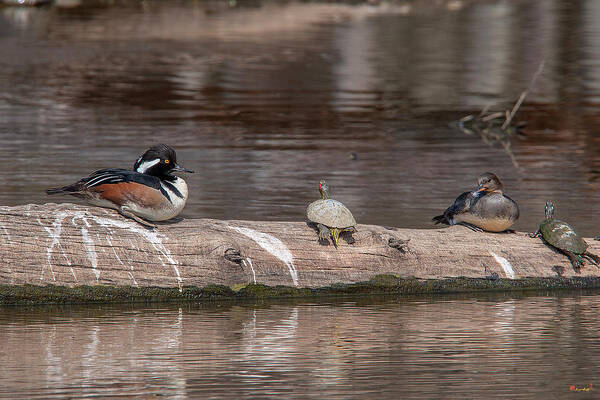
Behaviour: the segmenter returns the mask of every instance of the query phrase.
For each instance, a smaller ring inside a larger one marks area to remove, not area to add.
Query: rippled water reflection
[[[11,205],[47,201],[43,188],[69,183],[93,170],[109,166],[128,167],[149,144],[162,141],[173,144],[183,165],[199,172],[189,177],[192,195],[183,216],[194,217],[293,220],[303,219],[304,206],[318,195],[315,185],[320,178],[328,178],[333,194],[351,208],[359,222],[410,227],[431,227],[430,218],[446,207],[460,192],[473,187],[477,174],[490,170],[503,178],[508,194],[519,202],[522,213],[516,229],[532,230],[542,217],[544,200],[554,199],[559,216],[569,219],[584,235],[596,235],[600,209],[596,205],[598,178],[600,75],[600,6],[597,1],[517,0],[503,1],[393,2],[380,5],[260,1],[243,2],[57,2],[54,6],[35,8],[0,7],[0,133],[1,203]],[[515,168],[501,148],[452,130],[448,123],[489,104],[500,110],[510,107],[528,83],[543,57],[547,66],[516,118],[528,122],[525,138],[514,142],[514,154],[523,170]]]
[[[567,292],[532,296],[502,295],[396,299],[372,298],[317,302],[208,305],[117,306],[0,308],[0,339],[3,344],[0,354],[0,397],[10,398],[113,397],[117,396],[199,398],[479,398],[502,397],[516,399],[568,398],[571,385],[579,388],[600,386],[600,343],[597,339],[600,297],[597,293],[585,295]],[[576,393],[588,399],[593,393]]]

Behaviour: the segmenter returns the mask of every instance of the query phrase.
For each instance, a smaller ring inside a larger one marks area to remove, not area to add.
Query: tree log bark
[[[351,238],[341,239],[339,248],[318,243],[316,230],[304,222],[224,221],[208,219],[197,219],[161,224],[153,231],[121,216],[112,210],[68,204],[46,204],[0,208],[0,284],[9,285],[102,285],[181,288],[185,286],[205,287],[214,283],[231,287],[252,283],[298,287],[323,287],[338,283],[351,283],[370,280],[374,275],[391,274],[401,278],[439,279],[457,277],[518,279],[528,277],[598,277],[600,269],[589,262],[577,273],[565,256],[521,232],[513,234],[477,233],[461,226],[433,229],[404,229],[360,224]],[[600,253],[599,243],[587,238],[591,252]]]

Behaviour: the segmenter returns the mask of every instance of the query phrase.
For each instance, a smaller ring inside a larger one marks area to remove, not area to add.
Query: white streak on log
[[[124,264],[116,252],[111,240],[110,237],[112,234],[113,233],[109,230],[107,231],[110,232],[106,235],[106,239],[108,244],[111,248],[115,257],[120,264],[123,265],[125,265]]]
[[[56,281],[56,280],[51,261],[52,254],[54,246],[58,246],[61,250],[63,255],[69,266],[71,264],[64,253],[64,251],[60,245],[60,237],[62,229],[62,222],[65,217],[67,213],[61,212],[57,214],[55,219],[52,224],[52,229],[48,227],[44,226],[40,218],[37,218],[39,225],[43,227],[48,234],[51,241],[46,250],[47,257],[47,261],[53,280]],[[42,268],[40,280],[43,280],[44,276],[44,272],[45,268],[43,266]]]
[[[108,244],[111,248],[115,257],[119,263],[125,267],[126,267],[124,263],[120,258],[117,253],[114,247],[110,238],[112,236],[112,232],[111,230],[107,228],[108,234],[106,235],[106,239]],[[132,273],[128,271],[127,271],[132,280],[134,286],[139,287],[139,286]],[[133,265],[130,265],[131,271],[133,271],[134,270]]]
[[[130,277],[131,278],[134,285],[134,286],[139,287],[139,285],[135,279],[132,273],[128,271],[128,273]]]
[[[4,226],[3,224],[2,227],[2,228],[4,232],[7,237],[8,242],[11,242],[11,236],[7,230]]]
[[[60,238],[62,230],[62,220],[67,216],[67,212],[58,212],[55,219],[52,225],[53,229],[44,226],[38,217],[38,222],[47,232],[52,240],[50,244],[47,248],[47,259],[50,270],[52,274],[53,280],[56,280],[54,275],[53,268],[51,262],[51,256],[55,245],[60,248],[62,255],[69,266],[75,281],[77,281],[77,278],[73,268],[71,267],[71,263],[66,255],[62,246],[60,242]],[[42,275],[39,280],[43,280],[43,275],[44,271],[42,268]]]
[[[246,258],[246,260],[242,260],[242,261],[245,266],[248,266],[248,264],[250,268],[253,276],[253,283],[257,284],[256,277],[255,270],[254,270],[251,259],[250,258]],[[247,259],[248,263],[247,265],[246,261]]]
[[[182,280],[178,266],[177,268],[178,263],[171,255],[170,251],[164,245],[161,238],[157,232],[151,231],[138,225],[137,223],[117,220],[109,218],[100,217],[91,215],[90,218],[100,225],[108,229],[108,227],[115,227],[128,230],[139,235],[148,241],[153,247],[157,251],[163,256],[172,267],[176,275],[180,292],[182,290]],[[161,260],[162,265],[165,266],[165,263]],[[168,239],[165,235],[164,239]]]
[[[511,279],[515,279],[515,274],[513,269],[512,266],[507,259],[497,255],[494,253],[490,251],[490,253],[498,263],[502,267],[504,271],[506,276]]]
[[[248,237],[256,242],[261,247],[272,255],[284,262],[288,268],[293,282],[295,286],[298,286],[297,272],[293,264],[293,257],[286,245],[279,239],[271,235],[251,229],[242,227],[236,227],[230,226],[228,227]]]
[[[93,240],[89,235],[86,227],[82,226],[80,229],[82,236],[83,242],[87,252],[88,259],[89,259],[97,282],[99,279],[100,273],[97,269],[97,255],[95,249],[95,244]],[[86,218],[83,218],[84,223]]]

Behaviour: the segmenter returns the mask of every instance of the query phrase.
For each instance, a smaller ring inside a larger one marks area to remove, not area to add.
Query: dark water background
[[[198,172],[187,177],[191,192],[184,218],[302,220],[306,204],[317,197],[316,181],[326,177],[334,195],[348,205],[360,223],[423,228],[461,192],[472,188],[479,173],[492,170],[504,181],[507,193],[521,204],[520,230],[533,230],[542,217],[544,200],[555,200],[558,214],[587,236],[598,234],[600,175],[600,3],[596,0],[411,1],[374,4],[325,2],[231,1],[93,1],[61,0],[50,6],[37,8],[0,7],[0,205],[47,202],[43,189],[70,183],[101,167],[128,167],[152,143],[167,142],[177,149],[180,163]],[[549,294],[377,299],[254,304],[0,308],[0,398],[120,397],[219,398],[491,398],[532,399],[594,398],[594,394],[569,390],[595,384],[600,390],[599,294],[558,292]],[[495,110],[509,109],[529,83],[543,58],[546,66],[515,118],[528,123],[523,136],[511,142],[517,168],[503,149],[453,129],[449,123],[490,105]]]
[[[462,399],[596,399],[600,384],[599,295],[568,292],[535,295],[439,296],[432,298],[363,298],[333,301],[204,305],[106,306],[56,306],[12,309],[0,308],[0,398],[76,398],[89,397],[112,398],[255,398]],[[592,392],[575,392],[570,388],[586,389],[592,383]]]
[[[505,182],[506,192],[520,204],[522,216],[515,228],[532,231],[542,218],[544,201],[554,199],[558,217],[569,220],[585,236],[597,235],[600,150],[600,3],[596,1],[420,1],[367,4],[362,3],[249,1],[83,2],[62,0],[50,7],[0,9],[0,205],[49,202],[43,189],[69,183],[103,167],[129,167],[149,145],[165,141],[177,149],[180,163],[198,173],[187,177],[192,192],[183,217],[267,220],[303,220],[305,205],[318,196],[316,186],[319,178],[326,178],[335,197],[347,204],[360,223],[419,228],[431,227],[430,218],[448,206],[460,192],[471,189],[480,173],[492,170]],[[529,83],[543,58],[547,65],[515,118],[528,123],[524,137],[513,140],[513,151],[520,168],[516,168],[500,145],[491,146],[451,128],[448,123],[488,106],[498,110],[509,109]]]

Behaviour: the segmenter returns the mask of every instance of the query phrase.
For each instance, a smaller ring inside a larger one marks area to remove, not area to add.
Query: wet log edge
[[[151,231],[109,210],[70,204],[46,204],[0,208],[0,304],[160,301],[175,300],[209,301],[223,299],[390,294],[394,295],[548,289],[588,289],[600,287],[600,269],[588,263],[578,271],[573,269],[566,257],[523,232],[512,234],[477,233],[463,227],[424,229],[406,229],[358,224],[356,233],[340,240],[339,248],[319,242],[314,227],[304,222],[228,221],[201,219],[170,221]],[[600,243],[586,238],[592,252],[600,253]]]

